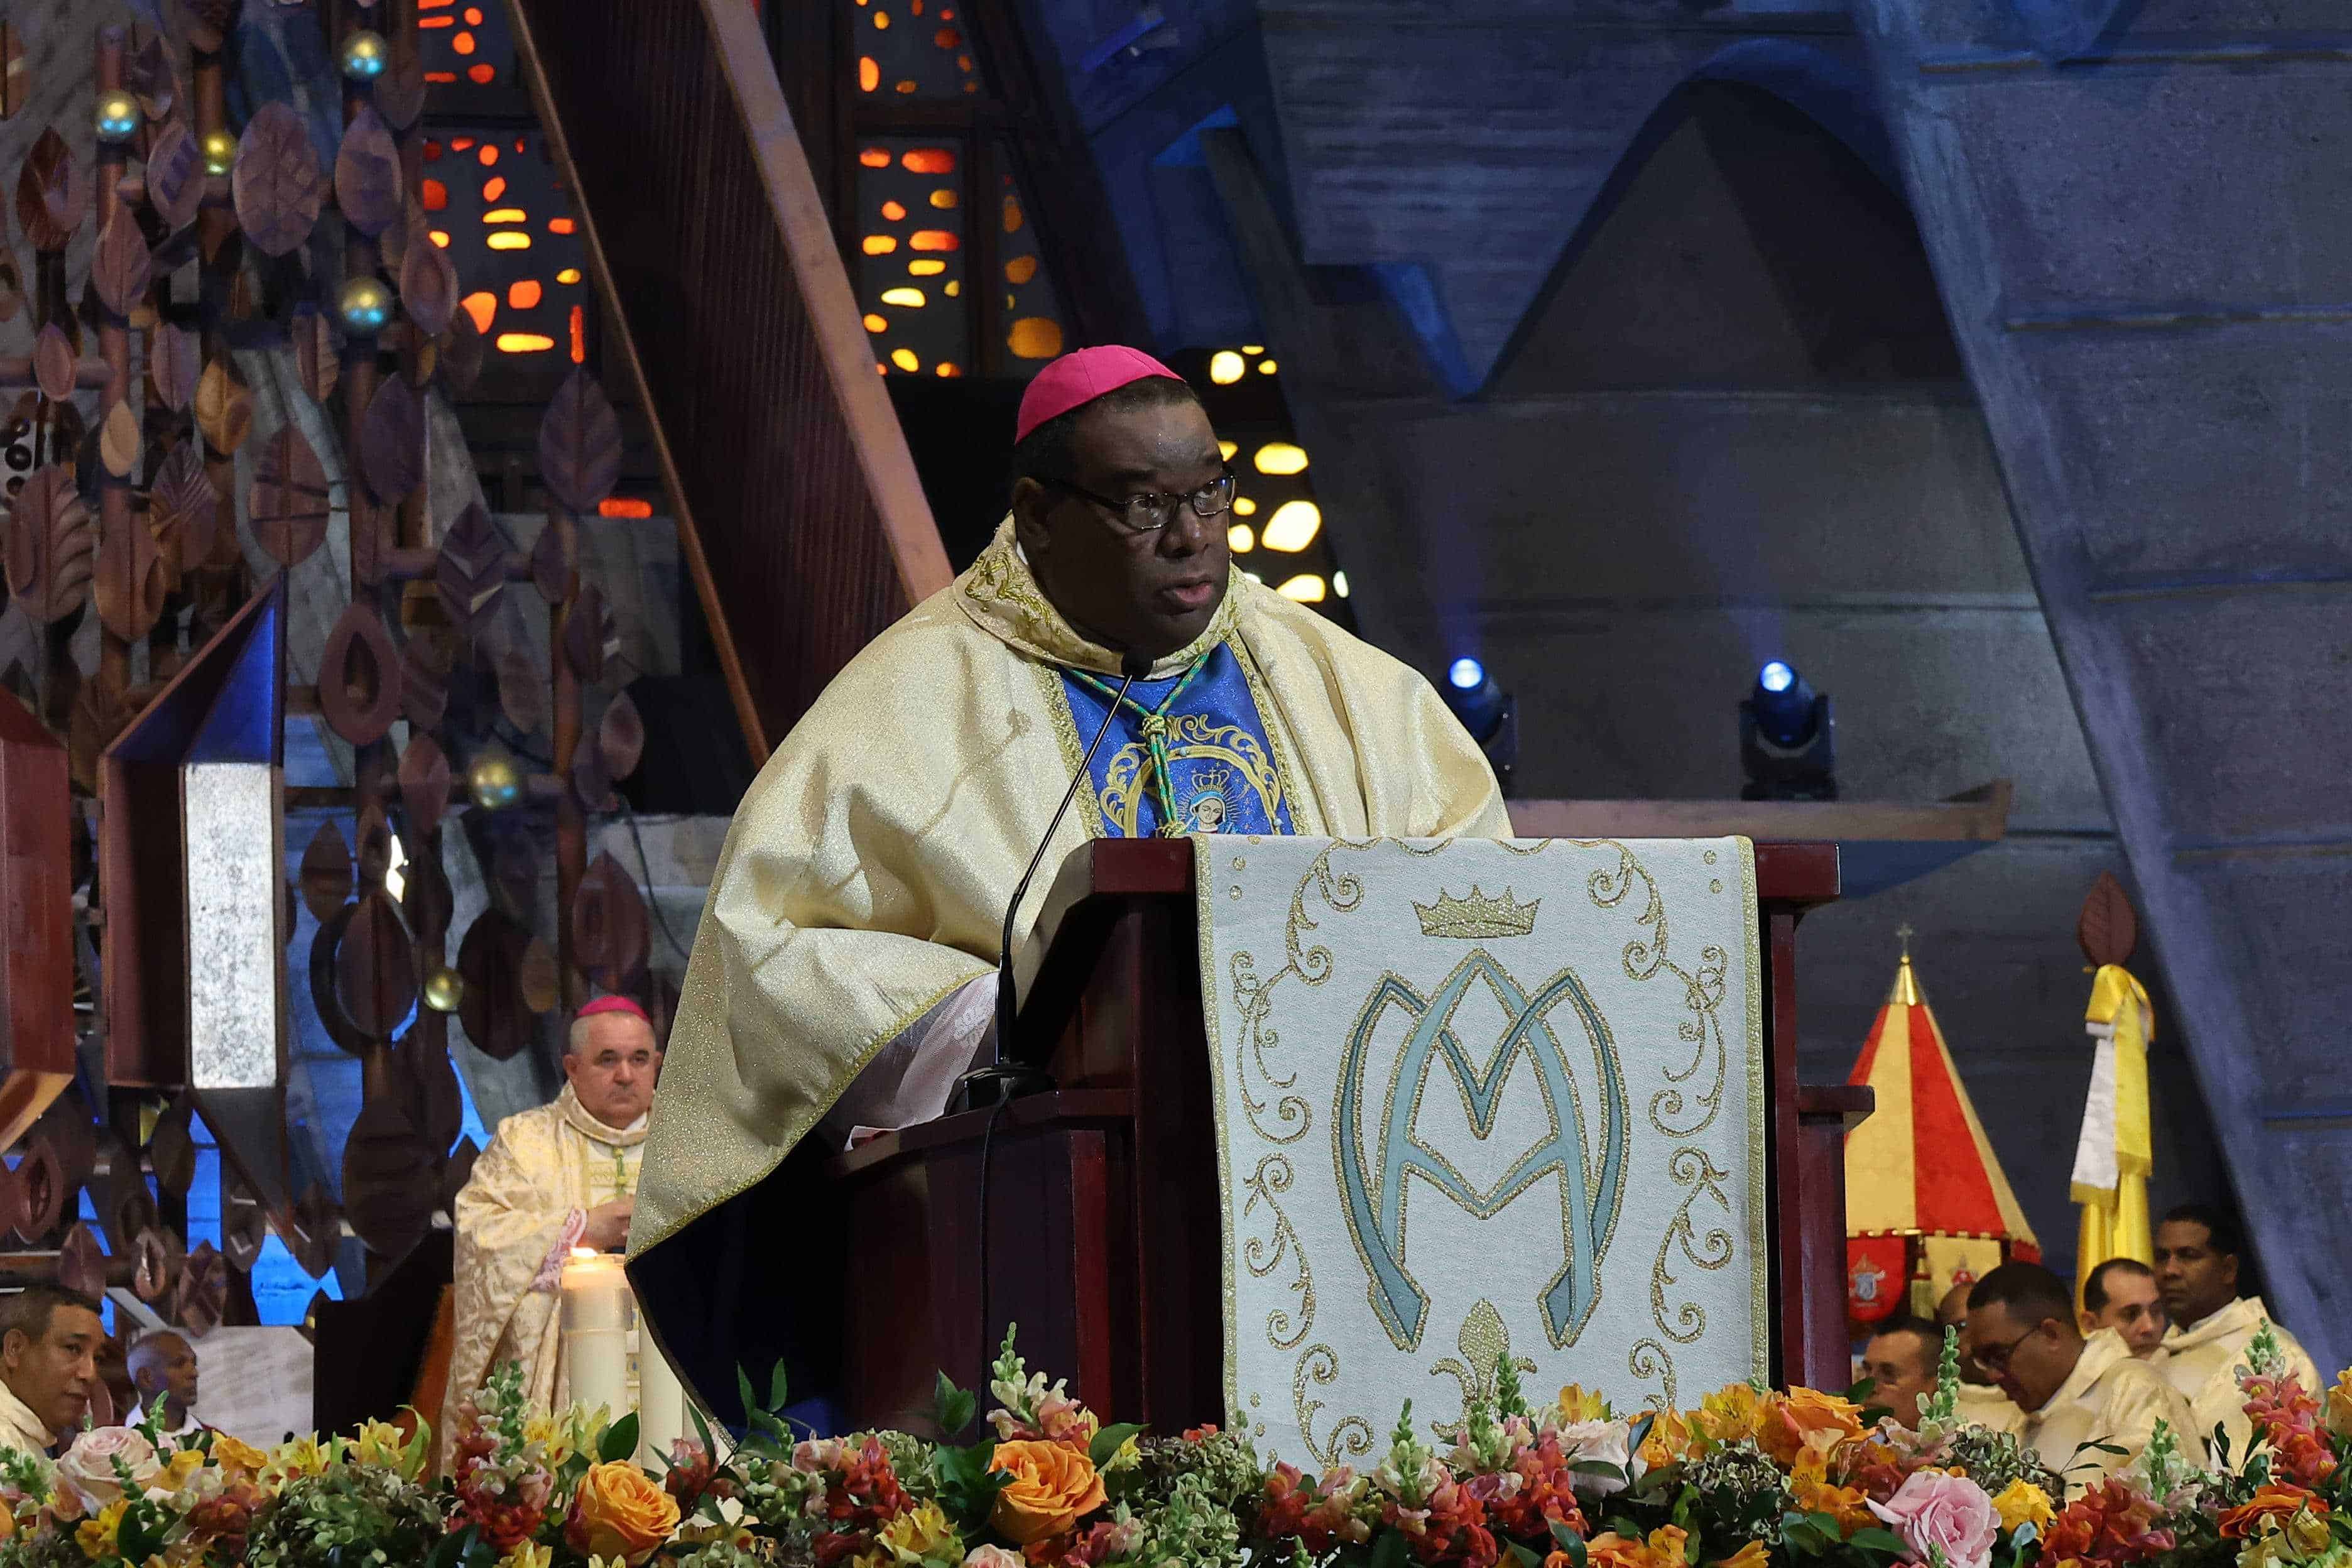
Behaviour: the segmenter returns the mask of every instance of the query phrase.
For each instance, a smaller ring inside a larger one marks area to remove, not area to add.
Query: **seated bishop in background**
[[[457,1426],[457,1407],[505,1361],[520,1362],[531,1407],[544,1411],[571,1402],[562,1355],[558,1289],[562,1264],[574,1247],[616,1251],[626,1238],[649,1108],[664,1056],[643,1008],[626,998],[609,995],[584,1005],[571,1025],[562,1062],[568,1081],[554,1102],[503,1120],[455,1202],[454,1346],[438,1436],[445,1447]]]
[[[897,1128],[937,1116],[989,1030],[1004,907],[1097,726],[1112,723],[1014,926],[1028,931],[1059,862],[1090,837],[1200,833],[1503,837],[1509,823],[1486,760],[1420,675],[1233,569],[1227,544],[1234,483],[1199,400],[1173,373],[1133,349],[1103,347],[1067,355],[1038,374],[1020,407],[1011,515],[971,570],[876,639],[838,675],[769,761],[737,812],[695,942],[651,1137],[632,1245],[632,1277],[657,1332],[698,1391],[730,1408],[738,1364],[754,1374],[813,1334],[828,1291],[805,1289],[815,1215],[793,1173],[770,1180],[796,1144],[837,1151],[855,1125]],[[802,1387],[832,1369],[783,1356]],[[1114,706],[1124,658],[1149,665]]]

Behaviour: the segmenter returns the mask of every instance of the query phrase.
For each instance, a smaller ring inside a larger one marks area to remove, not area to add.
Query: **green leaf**
[[[1516,1542],[1506,1542],[1511,1561],[1520,1568],[1540,1568],[1541,1561],[1532,1551]]]
[[[1089,1446],[1089,1460],[1098,1469],[1105,1466],[1125,1442],[1140,1432],[1143,1427],[1135,1424],[1119,1424],[1100,1428]]]
[[[1622,1481],[1626,1479],[1624,1468],[1611,1462],[1593,1460],[1581,1460],[1571,1463],[1569,1468],[1572,1472],[1601,1477]]]
[[[1585,1541],[1565,1523],[1555,1521],[1549,1525],[1549,1532],[1556,1546],[1570,1558],[1570,1568],[1586,1568],[1588,1554]]]
[[[786,1367],[780,1359],[772,1371],[769,1397],[765,1407],[770,1413],[782,1414],[788,1403],[788,1382]]]
[[[468,1523],[464,1529],[446,1535],[436,1545],[426,1561],[428,1568],[457,1568],[467,1560],[478,1538],[478,1527]]]
[[[934,1416],[942,1436],[951,1438],[962,1432],[970,1424],[976,1411],[976,1401],[973,1394],[958,1387],[942,1371],[936,1374],[934,1399]]]
[[[639,1422],[635,1413],[630,1413],[607,1427],[600,1441],[598,1450],[600,1460],[608,1463],[626,1459],[633,1456],[638,1445]]]
[[[739,1365],[737,1372],[738,1393],[748,1426],[760,1407],[746,1370]]]
[[[689,1401],[688,1405],[688,1413],[694,1424],[698,1441],[705,1454],[711,1457],[715,1462],[718,1450],[708,1421],[699,1407]]]
[[[1376,1540],[1371,1554],[1370,1568],[1405,1568],[1409,1559],[1409,1549],[1405,1536],[1400,1531],[1391,1529],[1382,1531]]]
[[[1655,1423],[1657,1414],[1654,1411],[1643,1416],[1632,1428],[1628,1439],[1628,1454],[1638,1454]]]
[[[1868,1396],[1875,1392],[1875,1380],[1866,1375],[1852,1384],[1842,1396],[1849,1402],[1858,1405],[1866,1403]]]
[[[1897,1535],[1882,1528],[1871,1527],[1858,1531],[1848,1541],[1849,1545],[1858,1550],[1883,1552],[1897,1558],[1904,1558],[1910,1555],[1909,1548]]]

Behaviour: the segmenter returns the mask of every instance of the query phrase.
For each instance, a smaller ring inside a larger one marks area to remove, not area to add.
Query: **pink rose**
[[[161,1465],[155,1447],[142,1432],[123,1426],[91,1428],[79,1434],[56,1464],[56,1478],[59,1486],[71,1493],[86,1510],[94,1513],[122,1496],[122,1484],[115,1464],[118,1458],[129,1467],[131,1478],[142,1489],[160,1472]]]
[[[1025,1561],[1020,1554],[992,1544],[984,1544],[972,1549],[963,1561],[962,1568],[1026,1568]]]
[[[1990,1552],[2000,1527],[2000,1515],[1987,1493],[1974,1480],[1927,1468],[1912,1474],[1885,1505],[1873,1501],[1870,1506],[1921,1560],[1931,1561],[1937,1550],[1949,1568],[1988,1568]]]

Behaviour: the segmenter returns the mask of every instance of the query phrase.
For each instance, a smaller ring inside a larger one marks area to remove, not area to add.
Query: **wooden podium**
[[[1193,850],[1187,841],[1101,839],[1065,862],[1020,966],[1019,1056],[1046,1063],[1057,1087],[991,1111],[968,1111],[878,1138],[828,1163],[826,1203],[840,1205],[854,1259],[844,1280],[843,1402],[853,1426],[920,1425],[939,1371],[982,1389],[994,1344],[982,1342],[983,1269],[991,1323],[1016,1322],[1030,1367],[1066,1378],[1092,1408],[1165,1433],[1223,1419],[1221,1228],[1212,1090],[1200,994]],[[1774,1380],[1842,1390],[1851,1380],[1845,1323],[1843,1134],[1870,1109],[1869,1089],[1799,1085],[1795,1067],[1794,931],[1804,911],[1839,896],[1838,853],[1831,844],[1758,844],[1756,857],[1765,976]],[[980,1208],[983,1150],[988,1162],[986,1244]]]

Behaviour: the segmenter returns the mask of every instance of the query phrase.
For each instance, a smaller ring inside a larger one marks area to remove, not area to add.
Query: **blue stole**
[[[1144,837],[1158,835],[1163,823],[1163,795],[1172,795],[1180,833],[1290,834],[1293,829],[1280,771],[1245,673],[1229,643],[1219,643],[1179,694],[1183,674],[1159,681],[1135,681],[1090,765],[1090,780],[1107,836]],[[1081,745],[1093,738],[1110,705],[1109,696],[1066,668],[1062,682]],[[1134,707],[1155,713],[1168,763],[1168,791],[1158,778],[1144,717]],[[1161,711],[1172,692],[1176,700]]]

